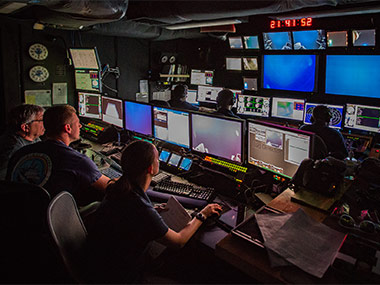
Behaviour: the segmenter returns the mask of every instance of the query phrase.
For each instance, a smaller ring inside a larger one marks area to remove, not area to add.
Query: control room
[[[86,0],[50,1],[0,0],[0,168],[1,224],[3,228],[1,283],[141,283],[154,284],[339,283],[380,283],[380,2],[371,0],[188,1]]]

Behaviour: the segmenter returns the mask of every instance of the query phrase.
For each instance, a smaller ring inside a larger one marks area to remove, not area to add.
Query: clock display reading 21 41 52
[[[270,29],[284,28],[291,27],[311,27],[312,25],[312,18],[308,17],[308,18],[293,19],[275,20],[271,20],[270,23]]]

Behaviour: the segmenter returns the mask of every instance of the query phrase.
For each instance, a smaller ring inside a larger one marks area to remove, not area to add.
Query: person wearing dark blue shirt
[[[162,208],[155,209],[151,203],[146,193],[153,176],[159,172],[159,153],[153,144],[143,141],[135,141],[128,145],[122,154],[121,163],[123,174],[119,179],[109,185],[104,199],[94,215],[91,219],[91,223],[87,225],[88,237],[86,254],[88,259],[87,266],[87,278],[89,282],[100,283],[135,283],[141,281],[141,274],[149,259],[147,252],[152,241],[156,240],[165,245],[174,248],[183,247],[200,226],[205,218],[210,217],[213,213],[217,214],[222,209],[216,204],[209,204],[199,213],[202,217],[197,216],[186,225],[181,231],[177,232],[169,228],[158,213]]]
[[[315,133],[320,137],[326,146],[328,154],[334,157],[339,159],[343,159],[347,157],[348,153],[346,148],[342,134],[337,130],[333,129],[329,127],[329,123],[332,117],[330,111],[328,107],[323,105],[317,105],[313,110],[311,119],[312,123],[311,125],[304,125],[299,129]],[[316,153],[321,150],[315,149]]]
[[[235,103],[236,98],[234,94],[231,90],[227,89],[222,89],[218,94],[216,99],[217,103],[217,109],[215,113],[214,111],[214,114],[235,118],[239,118],[238,116],[233,113],[231,109]]]
[[[188,89],[187,85],[181,84],[177,84],[171,94],[171,100],[168,101],[171,107],[196,111],[200,110],[199,109],[198,107],[194,106],[186,101],[186,100]]]
[[[72,194],[80,206],[85,205],[96,200],[101,200],[104,194],[109,178],[101,174],[94,162],[85,155],[69,147],[70,143],[79,139],[81,125],[75,109],[72,106],[66,105],[50,107],[45,113],[43,119],[47,138],[45,141],[36,143],[22,148],[13,155],[8,163],[7,180],[36,184],[45,188],[50,194],[53,197],[61,191],[67,191]]]

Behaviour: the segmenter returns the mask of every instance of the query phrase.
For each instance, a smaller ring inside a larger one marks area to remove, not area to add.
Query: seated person
[[[239,118],[238,116],[234,114],[231,110],[234,104],[236,99],[234,94],[231,90],[227,89],[222,89],[218,94],[216,99],[217,103],[217,111],[213,113],[215,114],[222,115],[228,117]]]
[[[8,165],[7,180],[30,183],[39,185],[45,188],[52,197],[64,190],[72,193],[80,207],[96,200],[101,200],[109,180],[110,179],[100,173],[95,163],[85,155],[69,147],[70,143],[79,139],[81,125],[75,109],[72,106],[66,105],[50,107],[45,113],[43,119],[46,132],[46,141],[40,142],[24,147],[15,153],[11,158]],[[93,188],[100,191],[96,192]]]
[[[204,220],[214,214],[219,214],[221,207],[217,204],[209,204],[178,233],[168,227],[157,211],[163,208],[154,208],[145,192],[148,188],[152,179],[159,171],[159,153],[153,144],[143,141],[135,141],[128,145],[122,154],[121,165],[124,173],[116,182],[109,185],[104,199],[91,220],[91,224],[87,226],[88,234],[87,251],[88,281],[96,283],[134,283],[138,282],[147,260],[147,253],[151,242],[155,240],[171,248],[182,248],[201,225]]]
[[[328,153],[332,156],[339,159],[343,159],[347,157],[348,153],[345,145],[343,137],[339,131],[329,127],[329,123],[332,117],[329,108],[323,105],[317,105],[313,110],[311,119],[312,125],[304,125],[299,129],[312,132],[319,136],[323,141],[327,148]],[[314,150],[317,152],[320,150]]]
[[[6,179],[5,178],[9,159],[16,151],[24,146],[40,141],[39,137],[43,135],[45,131],[43,121],[44,108],[37,105],[23,104],[12,109],[9,114],[8,130],[0,137],[0,180]]]
[[[186,100],[188,89],[187,85],[181,84],[177,84],[171,94],[171,100],[168,101],[171,107],[185,109],[189,110],[198,111],[198,107],[196,107],[186,101]]]

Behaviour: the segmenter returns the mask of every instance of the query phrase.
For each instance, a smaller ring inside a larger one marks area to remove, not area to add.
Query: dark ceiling
[[[156,40],[164,40],[180,38],[193,38],[206,36],[201,33],[199,28],[185,29],[175,31],[167,29],[170,25],[237,18],[247,20],[258,15],[279,16],[287,14],[297,16],[296,14],[319,13],[323,16],[328,14],[339,15],[344,13],[353,14],[365,11],[380,11],[379,0],[274,0],[270,1],[262,0],[227,1],[191,1],[185,0],[165,1],[113,0],[19,0],[12,1],[0,0],[0,14],[9,17],[37,22],[51,28],[86,31],[106,35],[118,36]],[[8,14],[3,14],[2,8],[24,6]]]

